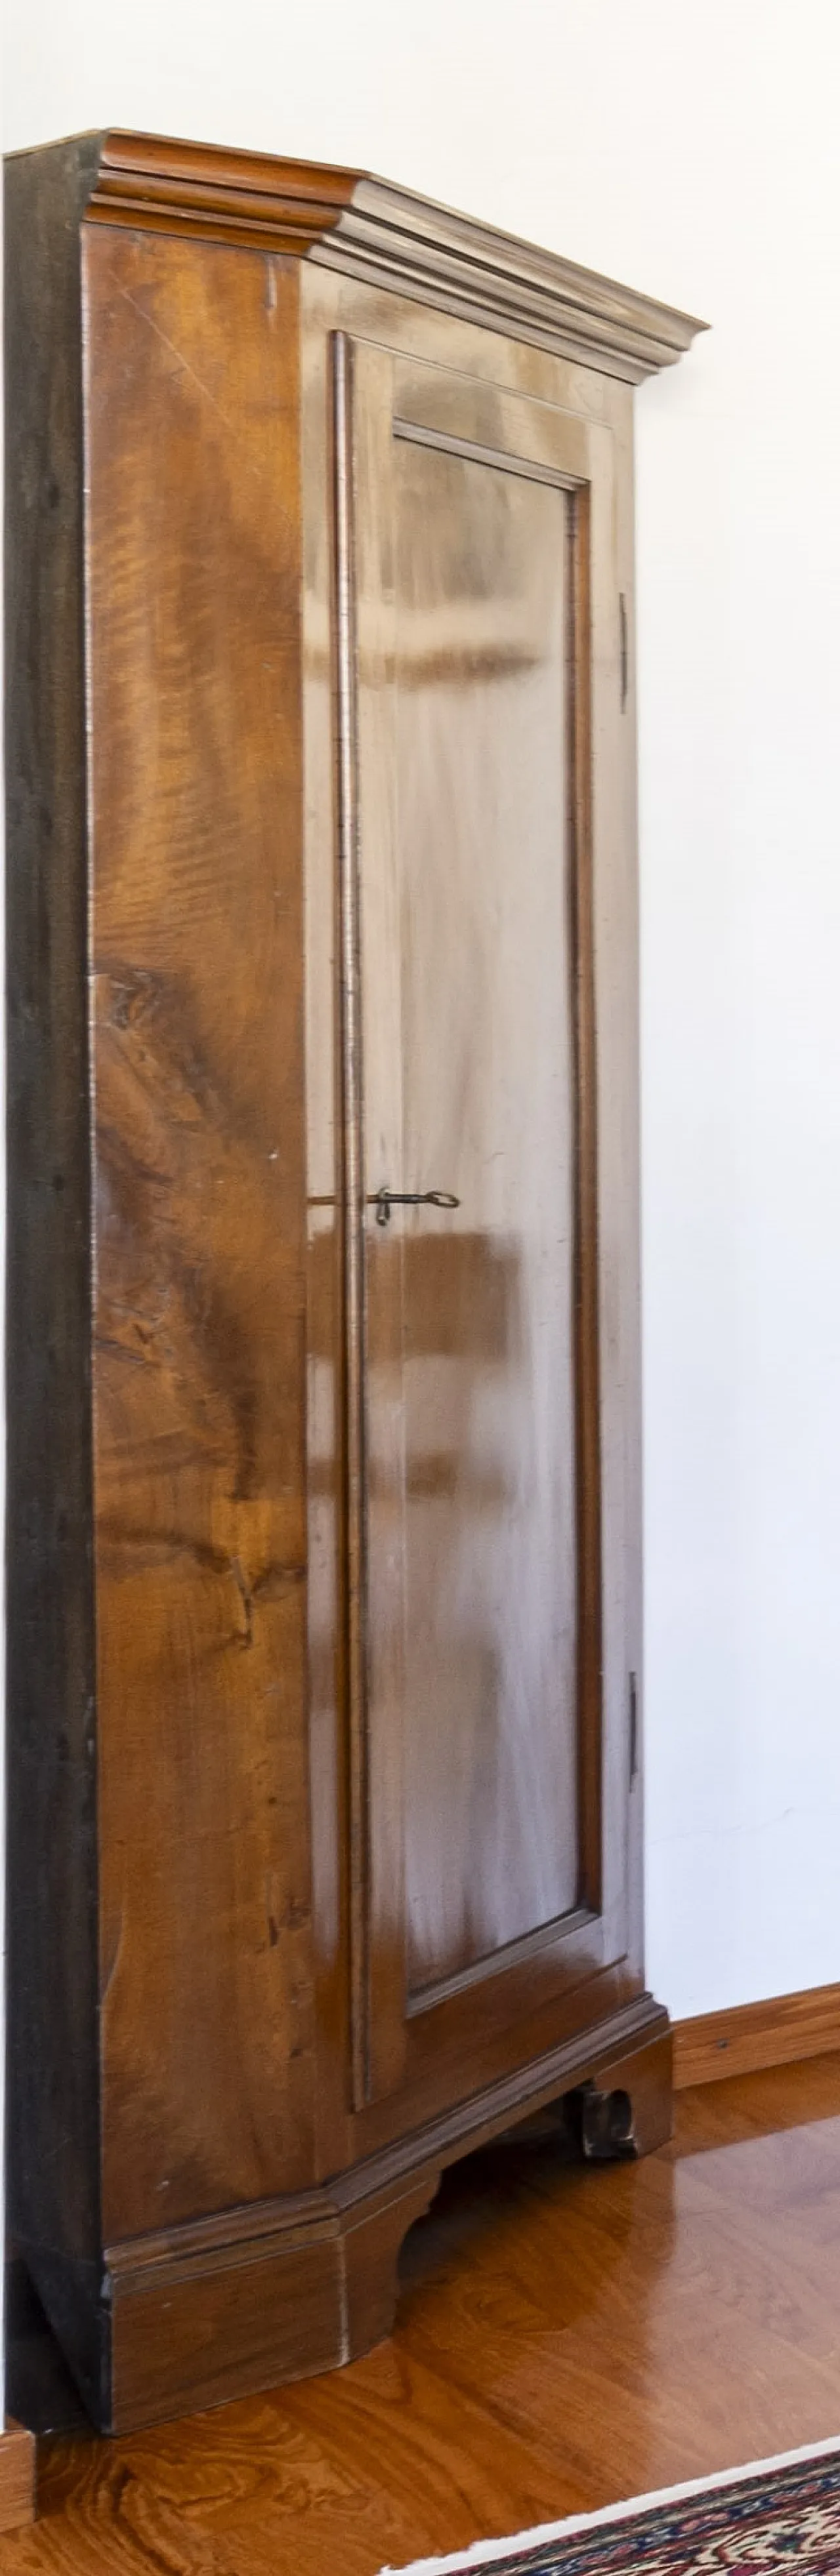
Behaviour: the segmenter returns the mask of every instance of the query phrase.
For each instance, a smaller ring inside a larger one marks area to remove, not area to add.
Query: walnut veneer
[[[655,2144],[670,2123],[668,2016],[646,1993],[642,1964],[631,382],[684,350],[696,325],[645,298],[357,174],[118,135],[60,144],[8,164],[6,237],[9,1100],[9,2066],[11,2226],[96,2421],[120,2429],[351,2358],[389,2330],[400,2240],[453,2157],[572,2091],[587,2152]]]

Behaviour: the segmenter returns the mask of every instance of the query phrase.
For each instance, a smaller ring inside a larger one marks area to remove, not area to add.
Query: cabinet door
[[[626,1953],[627,1676],[621,1619],[605,1639],[602,1535],[621,1510],[622,1442],[604,1440],[592,851],[594,679],[599,762],[611,760],[610,728],[620,722],[612,435],[606,427],[525,396],[340,335],[335,342],[346,1293],[352,1996],[356,2107],[398,2089],[434,2054],[454,2099],[469,2086],[469,2055],[540,1999],[558,2004]]]

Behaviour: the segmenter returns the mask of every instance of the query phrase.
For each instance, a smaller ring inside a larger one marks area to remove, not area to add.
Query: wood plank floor
[[[442,2550],[840,2433],[840,2055],[682,2095],[675,2144],[638,2166],[573,2169],[542,2148],[496,2150],[453,2170],[433,2211],[406,2243],[400,2321],[392,2341],[346,2371],[140,2436],[49,2445],[41,2459],[39,2525],[0,2544],[2,2576],[316,2576],[367,2576],[426,2551]]]

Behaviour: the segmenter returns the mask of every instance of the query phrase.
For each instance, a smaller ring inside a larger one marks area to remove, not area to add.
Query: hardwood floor
[[[704,2473],[840,2433],[840,2054],[680,2096],[676,2143],[640,2164],[579,2170],[538,2147],[497,2149],[455,2169],[404,2249],[404,2296],[395,2337],[349,2370],[128,2439],[55,2443],[41,2454],[39,2524],[0,2546],[3,2576],[274,2576],[372,2576],[379,2568]]]

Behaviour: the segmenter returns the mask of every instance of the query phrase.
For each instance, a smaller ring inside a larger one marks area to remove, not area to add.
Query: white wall
[[[638,395],[647,1498],[649,1961],[652,1984],[678,2015],[840,1977],[840,972],[840,863],[837,778],[840,693],[840,538],[837,128],[840,105],[840,18],[833,0],[422,0],[324,0],[308,9],[261,0],[16,0],[6,59],[6,145],[13,148],[85,126],[118,123],[370,166],[709,317],[715,331],[678,370]]]

